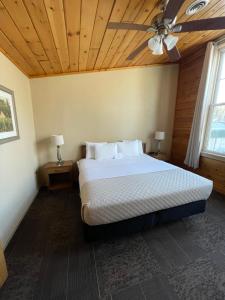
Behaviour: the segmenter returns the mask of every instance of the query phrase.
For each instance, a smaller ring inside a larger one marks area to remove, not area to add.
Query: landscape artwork
[[[0,144],[8,142],[19,138],[19,136],[17,120],[16,112],[14,95],[13,91],[10,90],[0,85]]]

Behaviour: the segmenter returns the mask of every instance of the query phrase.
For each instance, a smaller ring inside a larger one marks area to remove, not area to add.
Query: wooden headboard
[[[86,145],[84,144],[82,145],[81,146],[81,158],[85,158],[86,156]],[[146,143],[142,143],[143,148],[143,152],[146,153]]]
[[[85,158],[86,156],[86,145],[84,144],[85,145],[81,145],[81,158]]]

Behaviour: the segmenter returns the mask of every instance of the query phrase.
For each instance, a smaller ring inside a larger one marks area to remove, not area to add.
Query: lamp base
[[[58,158],[57,163],[58,166],[62,166],[64,163],[64,161],[62,159],[60,147],[58,144],[57,149],[57,160]]]
[[[55,163],[59,166],[60,166],[64,165],[64,161],[58,161]]]

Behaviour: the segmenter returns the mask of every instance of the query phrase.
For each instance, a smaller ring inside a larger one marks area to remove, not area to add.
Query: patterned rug
[[[205,213],[160,226],[138,234],[91,243],[86,243],[83,236],[83,229],[80,214],[80,201],[78,191],[70,190],[55,192],[50,192],[42,190],[38,195],[7,248],[6,255],[9,271],[9,278],[0,292],[0,300],[63,299],[130,299],[162,299],[219,300],[225,299],[225,197],[215,192],[208,202],[207,209]]]

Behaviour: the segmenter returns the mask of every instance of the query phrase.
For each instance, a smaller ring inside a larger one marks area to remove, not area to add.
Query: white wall
[[[64,134],[65,144],[62,149],[64,159],[75,159],[79,158],[80,152],[80,145],[85,141],[113,141],[117,140],[139,138],[146,142],[155,130],[164,130],[168,135],[163,147],[169,155],[170,151],[176,94],[177,88],[178,65],[167,65],[165,66],[157,66],[104,72],[52,77],[35,79],[31,79],[31,86],[34,114],[36,133],[38,145],[38,156],[40,165],[48,161],[55,160],[55,149],[49,143],[49,137],[53,134]]]
[[[19,140],[14,141],[0,145],[0,239],[4,248],[13,234],[35,196],[37,192],[36,179],[35,173],[37,165],[36,147],[32,105],[29,79],[18,70],[4,55],[0,53],[0,84],[14,91],[20,136]]]

